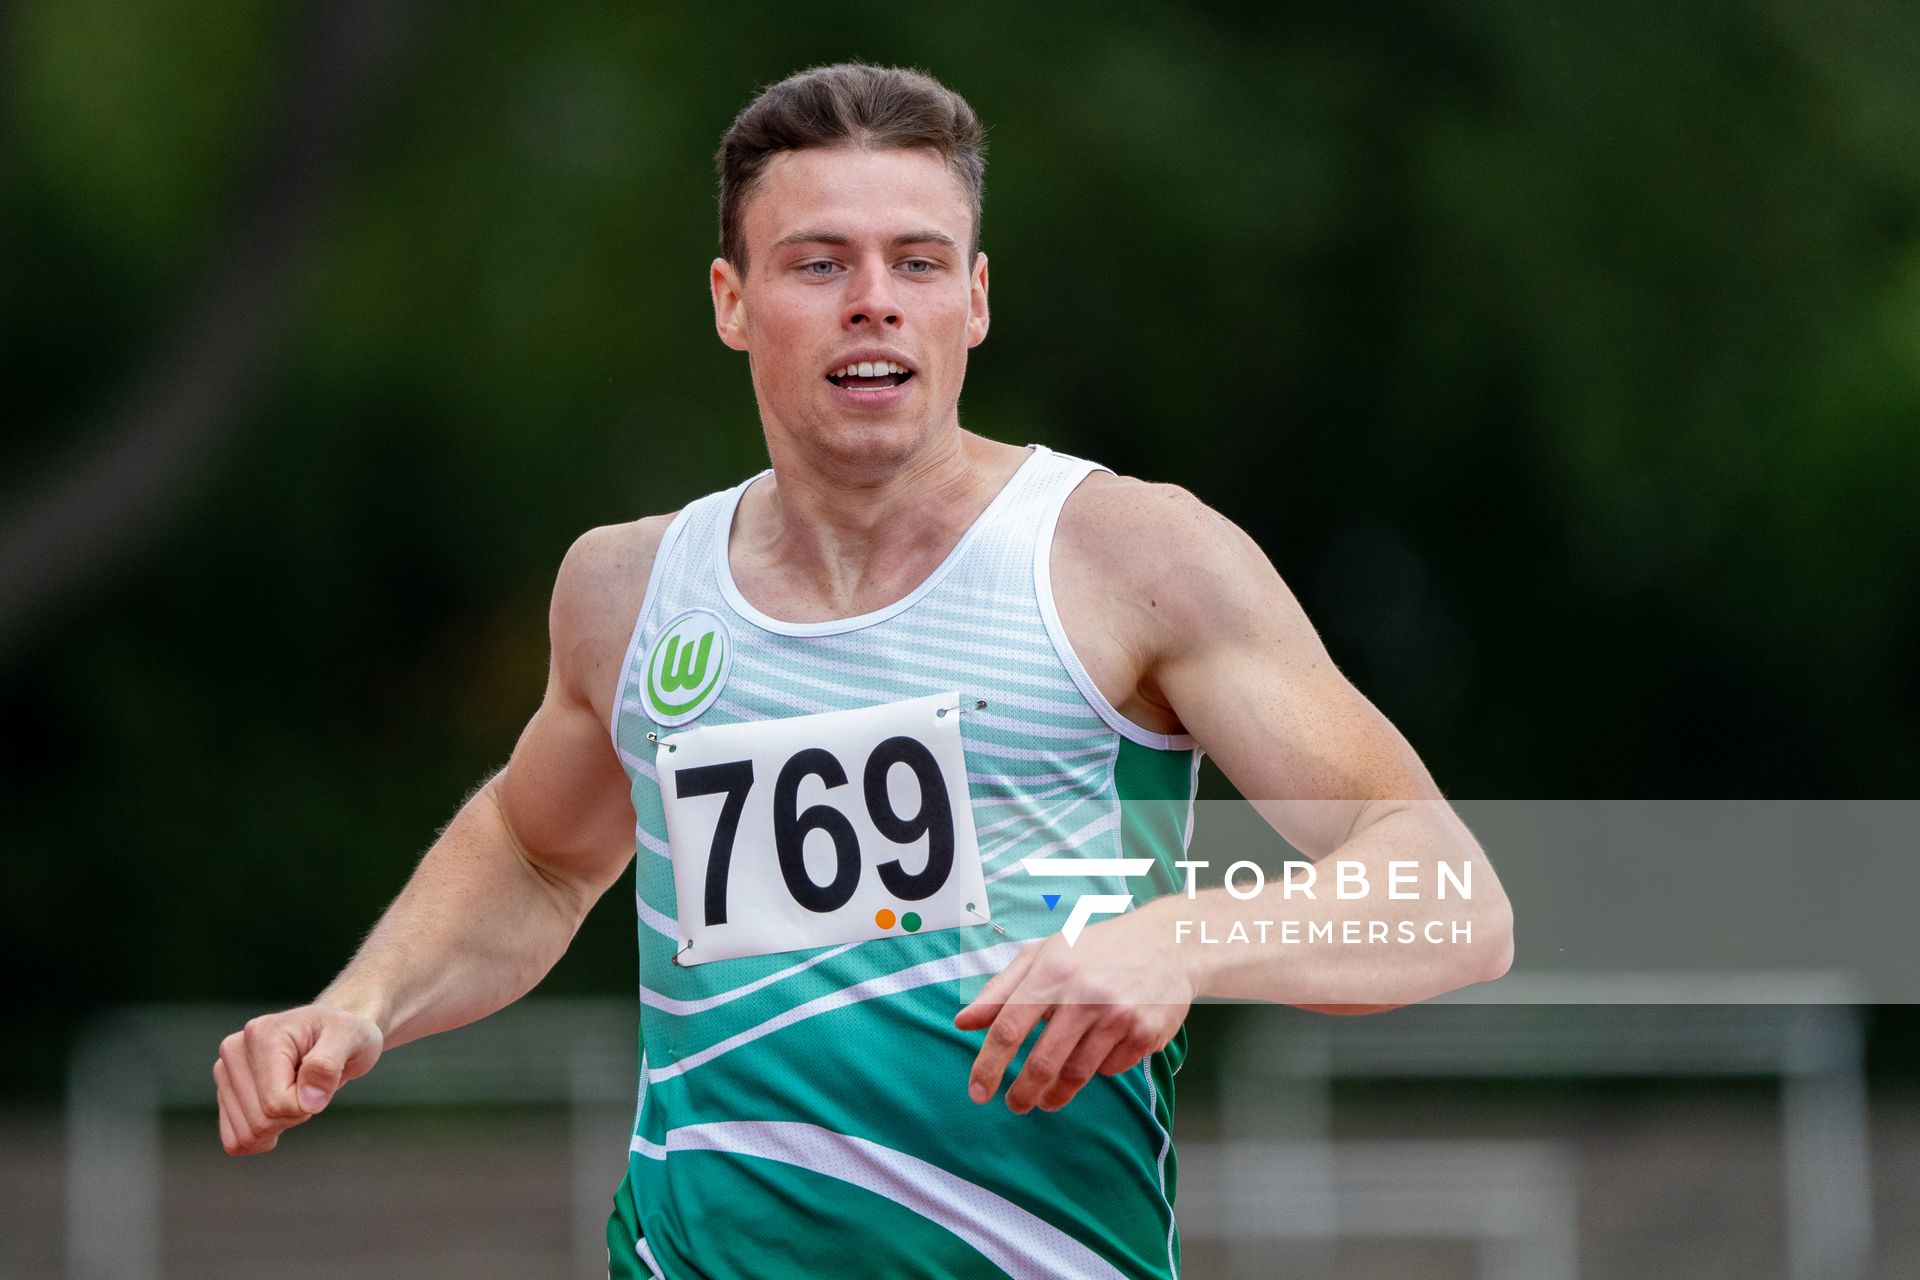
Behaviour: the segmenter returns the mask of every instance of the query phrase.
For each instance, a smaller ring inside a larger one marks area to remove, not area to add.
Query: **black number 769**
[[[951,873],[954,851],[954,818],[947,788],[931,751],[914,737],[896,735],[877,744],[862,769],[865,810],[876,829],[890,842],[906,845],[928,837],[927,863],[919,872],[907,872],[896,857],[876,868],[887,891],[902,901],[920,901],[936,893]],[[812,911],[825,914],[843,907],[854,894],[862,868],[857,834],[845,813],[824,801],[797,812],[799,787],[807,776],[819,777],[830,790],[845,786],[849,780],[841,761],[825,748],[806,748],[789,757],[776,779],[773,799],[775,848],[783,879],[794,901]],[[726,923],[727,878],[740,818],[755,780],[751,759],[687,768],[674,774],[677,798],[726,794],[714,833],[705,880],[705,923],[710,926]],[[829,833],[835,852],[835,874],[823,885],[812,880],[804,860],[804,839],[815,829]],[[888,774],[895,764],[905,764],[917,777],[922,802],[917,813],[906,817],[895,812],[888,789]]]

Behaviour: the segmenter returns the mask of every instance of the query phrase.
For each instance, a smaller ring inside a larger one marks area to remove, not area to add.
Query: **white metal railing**
[[[1244,1262],[1260,1241],[1424,1234],[1479,1242],[1485,1276],[1573,1277],[1575,1160],[1567,1149],[1547,1143],[1329,1143],[1332,1079],[1430,1078],[1739,1077],[1780,1080],[1789,1264],[1793,1280],[1862,1280],[1873,1247],[1860,1021],[1853,1007],[1828,1002],[1846,991],[1816,974],[1753,981],[1668,975],[1514,976],[1428,1004],[1369,1017],[1338,1017],[1265,1007],[1246,1015],[1222,1060],[1222,1106],[1233,1140],[1214,1144],[1182,1143],[1181,1229],[1194,1239],[1225,1238]],[[211,1065],[220,1041],[257,1009],[182,1004],[114,1010],[94,1021],[73,1050],[69,1075],[68,1246],[71,1280],[160,1280],[161,1117],[167,1109],[212,1107]],[[333,1107],[439,1104],[563,1104],[573,1109],[574,1251],[580,1275],[600,1271],[611,1182],[605,1159],[609,1109],[631,1112],[636,1084],[637,1011],[629,1001],[526,1000],[476,1024],[401,1047],[335,1098]],[[115,1231],[99,1233],[86,1206],[115,1205]],[[1600,1003],[1663,999],[1724,1003]]]
[[[1771,1078],[1780,1081],[1788,1274],[1795,1280],[1864,1280],[1872,1263],[1871,1183],[1861,1029],[1850,983],[1836,974],[1806,972],[1757,974],[1583,973],[1514,975],[1424,1004],[1372,1016],[1332,1016],[1291,1009],[1262,1009],[1242,1018],[1221,1064],[1221,1111],[1235,1126],[1237,1178],[1258,1177],[1262,1160],[1281,1170],[1261,1204],[1230,1195],[1225,1215],[1211,1225],[1230,1242],[1325,1237],[1329,1221],[1351,1236],[1402,1235],[1402,1219],[1431,1219],[1430,1206],[1409,1182],[1394,1204],[1378,1198],[1367,1215],[1327,1203],[1344,1189],[1336,1174],[1351,1143],[1329,1143],[1331,1081],[1377,1079]],[[1433,1153],[1429,1143],[1395,1156],[1391,1144],[1373,1143],[1345,1158],[1347,1166],[1405,1161],[1410,1168]],[[1536,1175],[1562,1187],[1571,1214],[1571,1179],[1541,1165]],[[1448,1195],[1447,1175],[1439,1170],[1425,1179],[1430,1199]],[[1318,1182],[1284,1174],[1303,1160],[1325,1172]],[[1511,1155],[1540,1164],[1544,1154],[1536,1144]],[[1491,1194],[1500,1193],[1499,1178],[1481,1178]],[[1557,1158],[1569,1170],[1571,1152]]]
[[[260,1010],[210,1005],[157,1005],[114,1009],[93,1020],[76,1045],[69,1065],[67,1239],[70,1280],[161,1280],[161,1119],[167,1109],[211,1109],[215,1098],[211,1070],[221,1039]],[[637,1008],[619,999],[540,999],[521,1002],[476,1023],[408,1044],[384,1055],[374,1071],[338,1092],[329,1107],[492,1104],[561,1104],[570,1108],[574,1221],[571,1229],[577,1275],[605,1272],[605,1226],[617,1174],[604,1159],[611,1138],[625,1138],[609,1125],[609,1111],[633,1107],[637,1082]],[[97,1205],[114,1205],[114,1231],[100,1231]]]
[[[1342,1238],[1447,1241],[1475,1246],[1482,1280],[1573,1280],[1577,1273],[1577,1236],[1572,1163],[1561,1144],[1497,1140],[1292,1142],[1283,1145],[1227,1140],[1179,1143],[1180,1229],[1188,1240],[1225,1239],[1232,1248],[1228,1277],[1293,1276],[1330,1265],[1328,1247]],[[1283,1267],[1265,1256],[1263,1248],[1277,1241],[1291,1246]]]

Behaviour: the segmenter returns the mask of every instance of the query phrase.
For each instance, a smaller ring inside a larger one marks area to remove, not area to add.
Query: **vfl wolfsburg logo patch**
[[[733,655],[729,634],[722,618],[707,609],[689,609],[672,620],[656,637],[646,659],[643,681],[649,717],[663,726],[677,726],[697,718],[716,698],[727,680]]]

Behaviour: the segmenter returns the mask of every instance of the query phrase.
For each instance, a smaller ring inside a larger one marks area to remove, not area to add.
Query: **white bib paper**
[[[680,948],[675,961],[684,965],[987,923],[990,915],[966,780],[956,692],[859,709],[690,729],[661,738],[656,758],[675,881]]]

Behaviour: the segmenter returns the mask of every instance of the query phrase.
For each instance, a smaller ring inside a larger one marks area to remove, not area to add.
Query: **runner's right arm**
[[[508,762],[463,804],[344,971],[309,1005],[253,1019],[222,1042],[215,1070],[223,1147],[234,1155],[271,1151],[282,1132],[321,1110],[340,1085],[369,1071],[384,1049],[477,1020],[513,1002],[539,982],[563,954],[592,905],[620,876],[634,851],[633,820],[625,777],[608,736],[615,685],[666,516],[593,531],[574,543],[559,572],[550,613],[551,660],[546,693]]]

